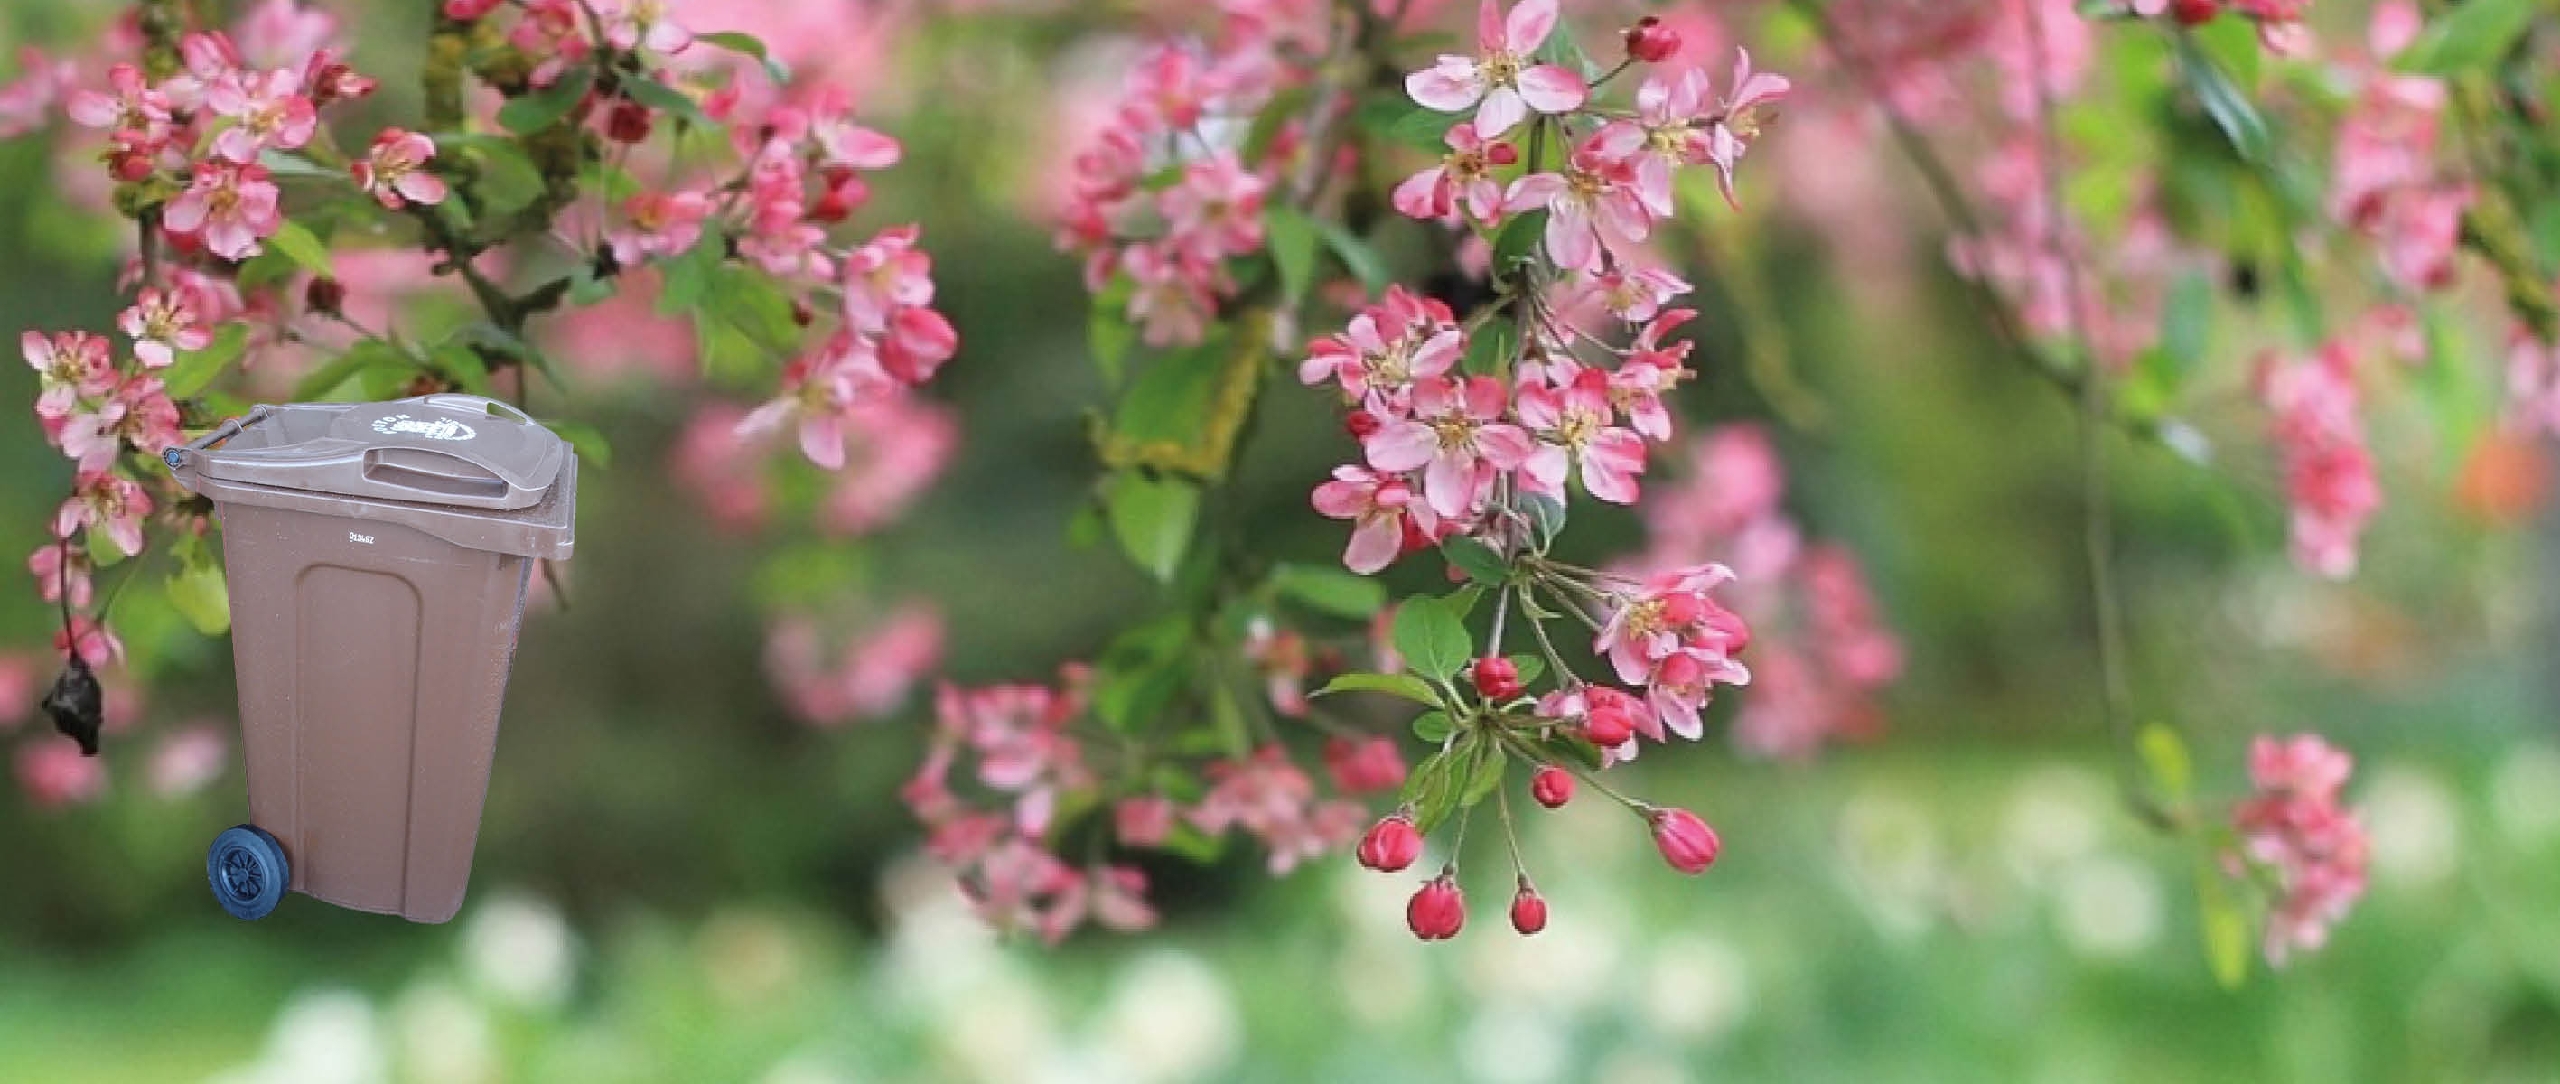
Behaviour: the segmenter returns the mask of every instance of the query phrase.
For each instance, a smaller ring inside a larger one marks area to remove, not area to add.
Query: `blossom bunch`
[[[2262,870],[2273,879],[2264,931],[2263,951],[2271,964],[2282,966],[2294,952],[2318,949],[2325,943],[2329,930],[2365,891],[2370,844],[2360,817],[2341,804],[2341,792],[2352,771],[2352,757],[2313,734],[2285,737],[2260,736],[2251,743],[2247,765],[2254,792],[2235,807],[2230,818],[2240,843],[2229,861]]]
[[[2383,500],[2366,440],[2352,349],[2342,342],[2331,342],[2309,357],[2263,360],[2254,379],[2259,398],[2273,416],[2271,434],[2282,456],[2285,487],[2291,509],[2290,538],[2295,561],[2305,569],[2333,579],[2349,577],[2356,570],[2361,533]]]

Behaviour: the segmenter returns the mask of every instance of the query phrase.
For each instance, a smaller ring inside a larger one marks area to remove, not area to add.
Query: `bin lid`
[[[384,402],[345,404],[306,404],[267,409],[246,419],[239,435],[197,454],[194,466],[205,478],[321,493],[494,510],[526,509],[544,500],[571,453],[566,442],[509,405],[479,396],[440,394]]]

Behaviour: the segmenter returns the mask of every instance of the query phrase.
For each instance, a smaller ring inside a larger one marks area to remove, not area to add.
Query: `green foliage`
[[[550,127],[562,120],[584,99],[593,85],[596,74],[592,67],[581,65],[565,72],[549,87],[536,89],[505,103],[498,112],[497,121],[507,131],[520,135],[530,134]]]
[[[1471,579],[1482,584],[1499,584],[1510,576],[1509,565],[1490,546],[1472,536],[1456,535],[1441,542],[1441,551],[1450,564],[1464,572]]]
[[[1279,271],[1284,304],[1294,307],[1304,299],[1314,280],[1318,238],[1315,222],[1304,213],[1281,203],[1267,205],[1264,221],[1269,251]]]
[[[1444,598],[1415,598],[1399,604],[1391,625],[1391,641],[1411,672],[1431,680],[1445,680],[1471,661],[1474,644],[1462,618],[1463,611],[1454,605],[1455,596]]]
[[[2537,0],[2466,0],[2431,17],[2411,45],[2393,59],[2393,68],[2407,73],[2446,76],[2488,69],[2512,51],[2523,38],[2537,10],[2548,7]]]
[[[770,79],[777,85],[790,83],[791,73],[788,66],[772,57],[765,42],[755,36],[740,32],[714,32],[694,35],[693,42],[746,55],[761,63]]]
[[[233,322],[222,326],[204,349],[180,353],[173,364],[160,374],[167,394],[173,399],[193,398],[244,354],[249,329],[247,323]]]
[[[1429,706],[1438,706],[1443,702],[1440,696],[1426,681],[1408,674],[1390,674],[1354,672],[1337,675],[1314,694],[1326,696],[1349,692],[1364,692],[1381,693],[1399,697]]]
[[[310,228],[297,221],[287,219],[282,222],[276,232],[265,240],[294,263],[310,273],[326,277],[335,277],[327,246]]]
[[[1323,612],[1346,618],[1366,620],[1384,607],[1386,599],[1385,587],[1373,579],[1357,575],[1336,567],[1289,563],[1274,566],[1269,583],[1281,597]]]
[[[1114,535],[1131,561],[1160,581],[1171,582],[1189,548],[1200,505],[1200,488],[1193,482],[1131,470],[1117,472],[1104,481],[1102,496]]]

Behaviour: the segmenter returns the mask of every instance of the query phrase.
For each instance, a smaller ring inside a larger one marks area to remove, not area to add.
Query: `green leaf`
[[[2140,755],[2148,770],[2155,790],[2164,801],[2173,806],[2183,804],[2189,797],[2192,787],[2192,763],[2186,746],[2176,730],[2164,724],[2153,722],[2142,727],[2137,738]]]
[[[1318,233],[1345,268],[1360,280],[1370,295],[1381,294],[1393,281],[1393,276],[1382,258],[1369,243],[1337,223],[1327,220],[1311,220]]]
[[[708,126],[712,121],[694,98],[652,77],[627,75],[618,80],[618,88],[623,95],[644,106],[676,117],[695,126]]]
[[[1515,500],[1517,506],[1530,520],[1538,535],[1538,545],[1541,549],[1550,544],[1567,523],[1567,509],[1563,501],[1555,497],[1541,494],[1523,494]]]
[[[564,118],[582,101],[593,84],[595,72],[591,67],[581,66],[562,74],[551,86],[533,90],[502,105],[497,115],[498,123],[506,130],[520,135],[533,133],[550,127]]]
[[[1456,808],[1459,789],[1464,781],[1456,776],[1462,765],[1467,765],[1474,754],[1474,746],[1471,740],[1463,740],[1449,749],[1432,754],[1419,764],[1408,777],[1400,799],[1413,808],[1416,828],[1427,835]]]
[[[103,569],[114,566],[126,559],[126,555],[115,543],[102,524],[92,523],[86,528],[83,538],[82,548],[94,569]]]
[[[767,45],[759,38],[742,32],[728,31],[694,35],[693,41],[745,55],[761,63],[771,81],[778,85],[788,83],[791,77],[789,67],[771,56]]]
[[[612,461],[612,446],[598,429],[586,423],[557,419],[543,419],[540,424],[571,445],[579,458],[581,466],[593,466],[600,469],[609,469]]]
[[[1492,242],[1492,275],[1497,280],[1504,278],[1518,262],[1531,256],[1542,242],[1549,213],[1542,208],[1514,216],[1499,229]]]
[[[2207,58],[2229,75],[2232,84],[2245,91],[2257,89],[2265,49],[2254,21],[2241,18],[2225,18],[2213,20],[2187,31]]]
[[[546,184],[539,170],[514,141],[496,136],[476,134],[449,134],[435,138],[439,148],[455,148],[470,160],[474,170],[473,190],[488,214],[506,216],[529,206],[545,194]]]
[[[1391,628],[1391,641],[1413,673],[1430,679],[1445,679],[1469,662],[1472,654],[1472,639],[1462,620],[1444,600],[1417,597],[1398,606]]]
[[[2180,66],[2186,80],[2208,115],[2244,162],[2262,162],[2267,154],[2269,138],[2265,122],[2246,94],[2233,84],[2228,75],[2190,39],[2181,37],[2179,41]]]
[[[1161,582],[1171,581],[1189,547],[1201,500],[1198,485],[1177,478],[1152,478],[1135,471],[1125,471],[1113,475],[1105,482],[1104,497],[1113,533],[1130,559]]]
[[[1349,692],[1370,692],[1396,696],[1429,706],[1439,706],[1442,702],[1440,696],[1423,680],[1408,674],[1390,674],[1355,672],[1338,675],[1312,695],[1329,696]]]
[[[287,219],[282,221],[277,232],[265,239],[297,265],[314,274],[335,278],[326,244],[307,227],[296,221]]]
[[[1304,213],[1284,204],[1274,202],[1269,205],[1265,214],[1265,226],[1269,250],[1280,274],[1282,295],[1286,304],[1294,306],[1302,301],[1313,284],[1318,237],[1315,225]]]
[[[1496,742],[1485,741],[1478,743],[1479,752],[1465,779],[1459,802],[1461,807],[1472,807],[1493,791],[1501,782],[1509,761],[1508,753]]]
[[[1443,555],[1451,565],[1457,567],[1472,579],[1480,583],[1497,584],[1508,578],[1510,570],[1504,559],[1485,543],[1468,535],[1454,535],[1441,544]]]
[[[489,396],[493,394],[486,363],[477,350],[464,342],[449,341],[432,349],[429,359],[437,371],[463,390],[476,395]]]
[[[1093,296],[1088,322],[1088,349],[1107,386],[1117,387],[1124,378],[1127,358],[1138,337],[1138,332],[1127,316],[1128,303],[1135,290],[1134,281],[1125,273],[1115,273],[1105,287]]]
[[[695,246],[662,265],[661,291],[655,307],[659,315],[677,315],[691,312],[701,305],[712,286],[712,281],[725,257],[726,239],[718,230],[706,230]]]
[[[225,572],[219,564],[202,560],[188,562],[181,570],[166,578],[166,592],[171,605],[198,631],[208,636],[219,635],[229,630],[231,621]]]
[[[2204,273],[2189,270],[2176,278],[2164,303],[2160,342],[2181,381],[2197,367],[2209,349],[2215,298],[2214,284]]]
[[[1531,685],[1544,673],[1545,663],[1540,656],[1523,654],[1508,656],[1517,673],[1517,679],[1525,687]]]
[[[2250,969],[2250,921],[2230,892],[2220,872],[2209,859],[2198,863],[2199,922],[2209,967],[2217,982],[2226,990],[2239,988],[2245,981]]]
[[[1417,715],[1411,723],[1411,729],[1416,738],[1426,743],[1437,745],[1445,741],[1454,731],[1454,725],[1448,713],[1442,710],[1431,710]]]
[[[2488,69],[2511,52],[2530,25],[2539,0],[2466,0],[2430,20],[2409,47],[2392,60],[2392,67],[2403,72],[2444,76]]]
[[[345,353],[309,373],[295,385],[291,398],[296,401],[309,401],[324,398],[360,374],[372,371],[394,371],[404,374],[414,374],[418,368],[417,360],[388,343],[377,339],[364,339],[352,344]]]
[[[220,373],[245,353],[248,330],[246,323],[232,322],[222,326],[213,339],[204,349],[181,353],[170,367],[160,373],[167,395],[173,399],[192,398],[212,382]]]
[[[1462,363],[1465,372],[1475,375],[1502,375],[1507,373],[1516,353],[1517,343],[1517,326],[1506,320],[1494,320],[1479,328],[1472,337]]]
[[[1446,154],[1446,134],[1457,124],[1472,117],[1472,112],[1443,113],[1414,103],[1401,87],[1378,92],[1359,104],[1355,121],[1361,129],[1375,137],[1434,154]]]
[[[1352,619],[1368,619],[1384,606],[1387,597],[1384,587],[1376,581],[1338,568],[1286,563],[1274,566],[1269,580],[1273,589],[1283,597],[1317,610]]]

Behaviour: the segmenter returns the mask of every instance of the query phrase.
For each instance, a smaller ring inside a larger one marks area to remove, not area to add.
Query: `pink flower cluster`
[[[2314,951],[2325,943],[2330,926],[2339,921],[2365,890],[2369,852],[2367,833],[2358,817],[2340,804],[2341,791],[2353,768],[2350,756],[2315,735],[2305,734],[2282,739],[2261,735],[2251,744],[2248,769],[2255,792],[2233,811],[2233,825],[2240,837],[2240,858],[2271,873],[2275,882],[2264,931],[2264,952],[2270,963],[2281,967],[2295,951]]]
[[[812,726],[835,727],[850,721],[882,719],[904,706],[912,689],[937,669],[942,660],[944,627],[941,615],[928,605],[908,603],[843,648],[839,662],[831,667],[824,662],[818,627],[806,618],[788,618],[778,623],[769,634],[766,649],[766,668],[794,715]]]
[[[161,222],[173,240],[234,262],[261,252],[263,240],[283,227],[279,192],[261,158],[265,153],[297,151],[314,139],[321,106],[370,95],[375,82],[354,72],[326,48],[310,53],[302,65],[261,69],[252,65],[226,33],[189,33],[181,40],[182,71],[155,83],[133,62],[119,62],[108,68],[106,89],[79,89],[68,96],[66,112],[78,124],[106,132],[109,141],[108,168],[117,182],[140,183],[161,175],[178,179],[185,187],[161,209]],[[354,165],[356,181],[394,208],[404,202],[435,203],[444,197],[442,182],[422,171],[435,149],[426,137],[396,130],[384,132],[367,158]]]
[[[2372,59],[2347,73],[2360,86],[2335,138],[2330,198],[2331,212],[2351,230],[2378,243],[2383,272],[2404,290],[2425,291],[2451,286],[2455,276],[2462,215],[2472,196],[2467,182],[2445,176],[2439,164],[2440,122],[2447,91],[2441,79],[2396,73],[2387,67],[2388,59],[2406,48],[2421,28],[2421,17],[2413,5],[2394,1],[2376,7],[2369,34]]]
[[[1056,854],[1057,840],[1076,825],[1066,821],[1117,793],[1096,819],[1117,848],[1141,850],[1165,848],[1179,832],[1215,838],[1238,830],[1262,844],[1275,875],[1356,839],[1367,813],[1359,803],[1321,795],[1316,782],[1279,745],[1267,745],[1246,756],[1207,764],[1204,791],[1187,803],[1150,789],[1148,780],[1109,780],[1092,766],[1074,726],[1085,715],[1087,671],[1069,666],[1060,687],[1009,685],[965,690],[945,685],[936,698],[937,722],[924,762],[900,792],[905,803],[929,827],[928,853],[958,871],[962,890],[988,921],[1002,929],[1030,929],[1053,943],[1089,920],[1119,931],[1153,925],[1143,874],[1135,866],[1098,860],[1080,869]],[[1336,772],[1378,773],[1375,750],[1348,750]]]
[[[2366,443],[2352,352],[2343,342],[2332,341],[2311,356],[2286,360],[2263,359],[2254,377],[2258,396],[2273,416],[2272,436],[2280,451],[2291,514],[2291,547],[2295,561],[2306,569],[2333,579],[2345,579],[2355,573],[2360,535],[2382,501],[2373,459]]]
[[[1384,298],[1356,314],[1344,331],[1313,341],[1298,373],[1306,385],[1337,385],[1350,412],[1345,425],[1361,442],[1363,462],[1339,467],[1312,495],[1319,513],[1355,523],[1344,564],[1362,574],[1378,572],[1404,552],[1446,537],[1486,529],[1498,487],[1562,499],[1572,478],[1594,497],[1617,504],[1634,504],[1646,458],[1645,437],[1667,438],[1671,426],[1661,396],[1686,376],[1687,342],[1664,344],[1661,337],[1695,314],[1685,309],[1664,310],[1643,323],[1630,347],[1612,350],[1614,368],[1596,368],[1576,359],[1563,333],[1542,324],[1542,342],[1509,380],[1457,371],[1469,341],[1444,303],[1392,287]]]
[[[1785,473],[1765,429],[1734,424],[1703,435],[1688,448],[1689,469],[1681,483],[1658,492],[1643,508],[1650,546],[1626,567],[1635,572],[1678,567],[1724,554],[1738,578],[1730,590],[1732,605],[1752,630],[1752,690],[1734,717],[1733,741],[1752,754],[1787,759],[1806,759],[1828,742],[1869,737],[1881,727],[1881,714],[1873,698],[1899,677],[1904,663],[1900,640],[1883,623],[1858,559],[1842,546],[1805,543],[1801,526],[1784,510]]]
[[[1224,266],[1229,259],[1258,252],[1264,245],[1263,202],[1297,144],[1294,130],[1281,133],[1254,163],[1245,160],[1240,121],[1259,109],[1281,82],[1304,77],[1282,58],[1283,25],[1240,9],[1228,16],[1215,43],[1169,42],[1152,45],[1133,67],[1110,124],[1072,159],[1072,185],[1057,237],[1058,247],[1083,259],[1088,288],[1100,293],[1118,279],[1129,286],[1125,314],[1152,345],[1196,344],[1236,285]]]

